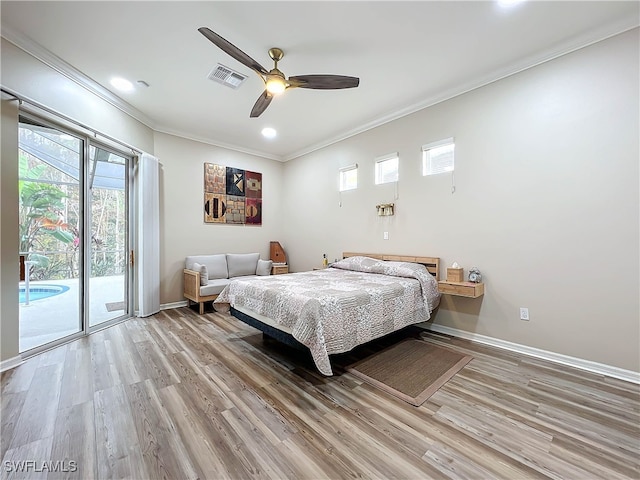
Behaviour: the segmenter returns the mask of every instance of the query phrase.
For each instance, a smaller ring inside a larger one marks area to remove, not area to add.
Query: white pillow
[[[205,287],[208,283],[208,270],[206,265],[202,265],[198,263],[194,262],[193,265],[193,270],[200,273],[200,285]]]
[[[257,263],[256,274],[257,275],[262,276],[266,276],[271,274],[272,263],[274,263],[270,260],[265,260],[259,259]]]

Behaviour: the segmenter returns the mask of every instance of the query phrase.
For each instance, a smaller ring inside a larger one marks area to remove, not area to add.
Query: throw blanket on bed
[[[235,279],[223,290],[213,304],[217,311],[228,312],[230,307],[241,307],[263,315],[290,329],[294,338],[309,348],[319,371],[326,375],[333,375],[328,355],[348,351],[359,345],[410,325],[428,320],[431,312],[438,304],[440,296],[436,282],[423,265],[401,262],[382,261],[365,257],[352,257],[338,262],[330,268],[317,271],[282,275]]]

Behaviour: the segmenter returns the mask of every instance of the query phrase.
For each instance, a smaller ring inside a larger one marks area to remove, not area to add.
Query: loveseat
[[[199,313],[204,314],[204,303],[215,300],[233,278],[260,275],[271,275],[272,260],[260,260],[260,253],[249,253],[247,254],[220,254],[189,256],[185,258],[184,279],[184,295],[189,306],[191,301],[199,304]]]

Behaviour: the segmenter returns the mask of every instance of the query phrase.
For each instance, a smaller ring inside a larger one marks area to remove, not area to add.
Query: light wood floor
[[[201,316],[186,308],[165,311],[149,319],[134,319],[43,354],[2,375],[1,449],[2,478],[100,478],[167,479],[270,478],[285,479],[356,478],[530,478],[607,479],[640,477],[640,395],[639,386],[433,333],[421,334],[429,341],[471,354],[475,359],[419,408],[413,407],[343,373],[327,378],[317,374],[308,356],[270,341],[264,342],[260,333],[229,316],[211,313]],[[19,461],[34,461],[27,473],[15,473]],[[51,462],[67,472],[46,472],[46,461]]]

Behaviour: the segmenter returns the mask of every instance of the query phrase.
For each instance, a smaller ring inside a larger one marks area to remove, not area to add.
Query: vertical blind
[[[160,309],[160,303],[159,218],[159,164],[158,159],[144,152],[139,158],[138,173],[138,220],[137,224],[138,230],[138,259],[137,263],[138,285],[138,316],[145,317],[157,313]]]

